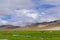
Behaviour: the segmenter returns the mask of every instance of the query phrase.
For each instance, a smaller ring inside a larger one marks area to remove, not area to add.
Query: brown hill
[[[56,21],[46,22],[38,23],[27,25],[26,27],[32,28],[36,28],[45,29],[56,27],[60,27],[60,20],[54,20]]]
[[[7,25],[3,25],[1,26],[0,27],[0,28],[9,29],[19,28],[19,26]]]
[[[56,27],[60,27],[60,20],[58,20],[54,21],[48,22],[36,23],[24,26],[23,27],[19,26],[8,25],[4,25],[0,26],[0,29],[13,29],[17,30],[15,29],[20,30],[39,30],[44,29],[42,30],[47,29]]]

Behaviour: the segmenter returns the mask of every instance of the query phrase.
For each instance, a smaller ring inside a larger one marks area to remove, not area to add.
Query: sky
[[[30,24],[35,23],[48,22],[56,20],[60,20],[60,0],[0,0],[0,25],[6,25],[10,24],[16,26],[24,26]]]

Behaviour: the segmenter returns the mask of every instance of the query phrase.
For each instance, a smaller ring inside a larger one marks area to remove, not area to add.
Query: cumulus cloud
[[[35,10],[22,9],[23,10],[15,10],[16,15],[15,13],[14,16],[11,20],[15,19],[16,21],[13,22],[13,25],[17,24],[18,25],[24,25],[32,23],[35,23],[39,15]],[[13,15],[12,14],[12,16],[13,16]]]
[[[0,20],[0,25],[7,25],[8,23],[8,21],[2,20]]]
[[[21,26],[33,23],[37,23],[40,22],[38,23],[43,22],[47,22],[56,20],[60,20],[60,10],[59,12],[60,8],[60,1],[58,0],[0,0],[0,25],[10,24],[15,25],[19,26],[17,25]]]

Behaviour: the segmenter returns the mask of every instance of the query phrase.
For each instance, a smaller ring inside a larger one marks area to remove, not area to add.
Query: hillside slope
[[[54,21],[48,22],[36,23],[24,26],[23,27],[19,26],[8,25],[4,25],[0,26],[0,29],[7,29],[11,30],[9,29],[14,30],[12,29],[17,30],[60,30],[60,20],[58,20]]]

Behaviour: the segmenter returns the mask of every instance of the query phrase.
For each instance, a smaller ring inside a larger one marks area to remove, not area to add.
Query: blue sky
[[[56,20],[60,20],[60,0],[0,0],[0,25],[5,25],[10,24],[18,26],[23,26],[29,24],[34,23],[47,22]]]

